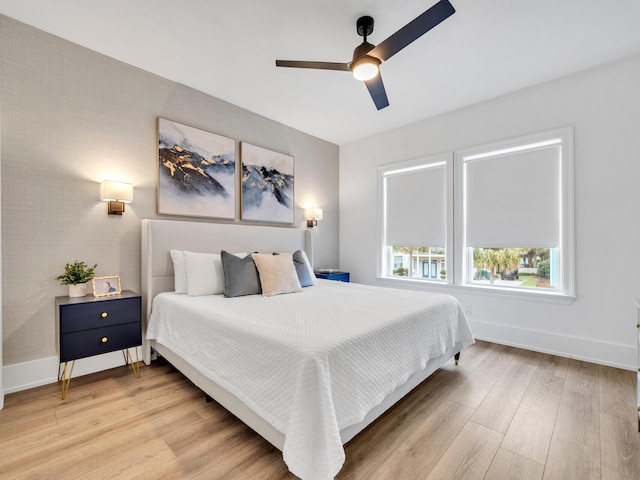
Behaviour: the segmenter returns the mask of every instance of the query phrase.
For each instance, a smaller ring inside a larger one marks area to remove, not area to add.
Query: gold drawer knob
[[[107,312],[102,312],[101,317],[103,318],[107,318],[108,314]]]
[[[109,339],[105,336],[106,337],[102,337],[101,341],[102,343],[106,343],[108,340]]]

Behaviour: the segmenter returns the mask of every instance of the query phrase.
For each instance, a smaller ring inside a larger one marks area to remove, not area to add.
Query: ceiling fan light
[[[356,60],[352,66],[352,71],[353,75],[357,80],[366,81],[374,78],[378,75],[379,71],[379,67],[380,61],[372,57],[367,57],[361,58],[363,59]]]

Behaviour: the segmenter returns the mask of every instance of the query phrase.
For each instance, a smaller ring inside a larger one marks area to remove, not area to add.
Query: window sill
[[[464,285],[450,284],[439,281],[383,277],[378,276],[377,280],[380,285],[396,288],[408,287],[412,289],[419,287],[422,289],[436,290],[453,295],[457,293],[469,293],[489,296],[524,300],[529,301],[568,305],[572,304],[576,296],[558,292],[525,290],[516,288],[500,287],[494,287],[478,285]]]

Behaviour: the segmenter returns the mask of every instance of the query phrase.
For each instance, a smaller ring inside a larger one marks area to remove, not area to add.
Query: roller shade
[[[491,157],[464,159],[466,245],[472,247],[557,247],[560,241],[561,201],[561,146],[556,144],[549,146]]]
[[[385,178],[386,189],[385,230],[386,245],[393,246],[426,246],[437,247],[446,245],[446,168],[445,163],[441,162],[422,168],[387,174]]]

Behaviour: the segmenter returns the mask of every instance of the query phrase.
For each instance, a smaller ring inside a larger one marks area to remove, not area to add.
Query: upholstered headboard
[[[264,253],[305,250],[313,264],[313,251],[311,231],[307,229],[236,224],[227,224],[181,221],[143,219],[142,227],[141,293],[142,297],[143,321],[145,328],[151,311],[152,300],[157,294],[174,289],[173,266],[169,251],[173,249],[205,253],[219,253],[222,249],[233,252],[243,251]],[[144,340],[143,349],[145,363],[150,363],[149,346]]]

